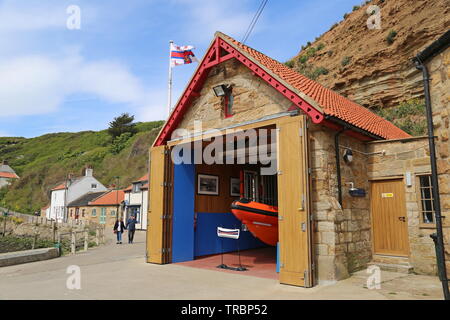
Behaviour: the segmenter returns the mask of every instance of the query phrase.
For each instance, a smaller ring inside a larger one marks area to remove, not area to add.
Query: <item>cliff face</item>
[[[372,0],[347,15],[345,19],[318,38],[311,44],[302,49],[299,54],[288,63],[292,67],[308,76],[305,70],[320,83],[367,107],[392,107],[413,98],[421,98],[423,94],[421,74],[416,70],[410,59],[449,29],[450,25],[450,0]],[[381,29],[369,29],[366,24],[370,14],[366,12],[371,5],[379,5],[381,17]]]

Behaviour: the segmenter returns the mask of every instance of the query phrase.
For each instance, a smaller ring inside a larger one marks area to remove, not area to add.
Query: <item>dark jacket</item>
[[[119,224],[120,222],[121,224],[122,232],[124,232],[126,228],[124,222],[122,221],[116,221],[114,225],[114,229],[112,230],[116,231],[118,230]]]
[[[131,219],[131,218],[127,220],[127,224],[126,226],[128,230],[135,230],[136,228],[136,219]]]

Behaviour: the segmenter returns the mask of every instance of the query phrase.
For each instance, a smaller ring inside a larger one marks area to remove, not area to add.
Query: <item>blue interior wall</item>
[[[217,227],[222,227],[232,229],[241,228],[241,222],[230,212],[226,213],[197,213],[197,224],[195,232],[195,250],[194,257],[221,253],[221,242],[223,239],[223,246],[224,252],[236,251],[238,247],[238,240],[240,250],[262,247],[267,246],[256,238],[248,231],[241,231],[239,240],[217,237]]]
[[[194,214],[195,184],[195,164],[180,164],[174,166],[173,213],[173,225],[172,248],[172,262],[176,262],[189,261],[194,259]]]

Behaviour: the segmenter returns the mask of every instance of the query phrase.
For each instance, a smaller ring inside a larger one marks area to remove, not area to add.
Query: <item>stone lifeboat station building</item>
[[[277,226],[253,221],[261,228],[269,226],[278,233],[277,249],[273,250],[280,283],[306,287],[337,281],[372,264],[391,270],[429,274],[437,274],[434,243],[429,235],[435,231],[427,137],[413,137],[367,109],[255,50],[218,31],[150,150],[150,190],[146,256],[149,263],[163,264],[197,260],[200,256],[217,255],[220,264],[220,252],[242,251],[267,246],[251,232],[252,226],[244,224],[233,215],[231,208],[232,202],[242,198],[276,208]],[[240,230],[239,240],[218,237],[217,227]],[[205,158],[206,153],[211,154],[215,161]]]

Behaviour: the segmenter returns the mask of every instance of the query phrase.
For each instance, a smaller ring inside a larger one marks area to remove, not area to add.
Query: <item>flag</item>
[[[192,53],[193,46],[178,46],[172,43],[171,44],[170,48],[170,52],[171,66],[173,67],[179,65],[185,64],[189,64],[193,62],[198,62],[198,61],[193,52]]]

